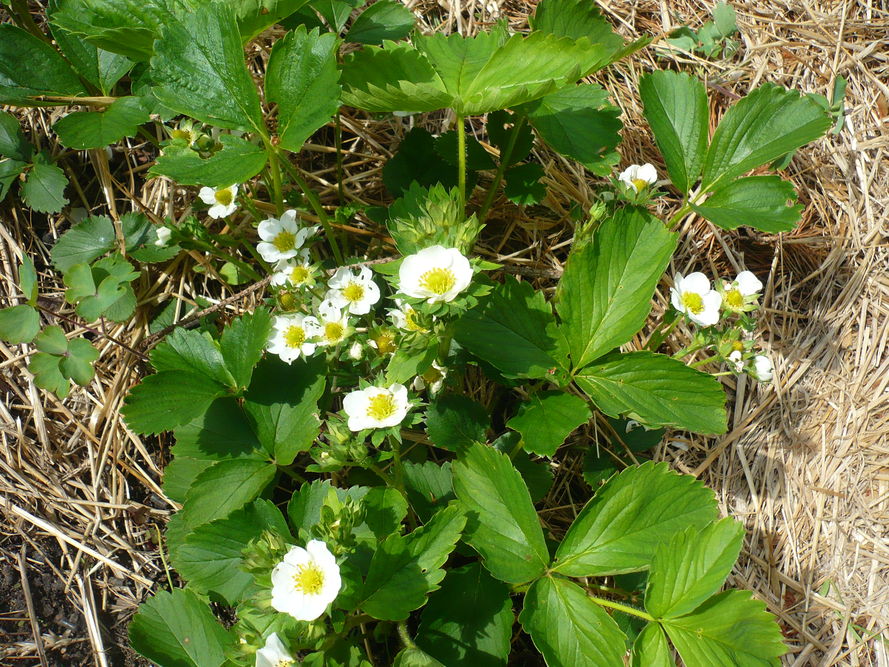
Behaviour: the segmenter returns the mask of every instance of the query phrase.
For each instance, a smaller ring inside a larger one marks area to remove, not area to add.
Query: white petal
[[[618,180],[629,185],[633,185],[631,182],[637,178],[637,173],[639,169],[639,165],[631,165],[619,174]]]
[[[202,187],[198,194],[199,198],[207,205],[212,205],[216,204],[215,195],[215,190],[209,187]]]
[[[364,390],[356,390],[346,395],[343,400],[343,407],[345,411],[350,418],[365,415],[369,404],[369,397]]]
[[[754,374],[757,379],[763,382],[771,381],[773,377],[773,364],[770,358],[764,355],[756,355],[754,358]]]
[[[737,275],[735,282],[742,295],[749,296],[761,292],[763,285],[759,279],[750,271],[743,271]]]
[[[700,313],[694,314],[690,312],[688,314],[691,319],[702,326],[711,326],[717,323],[720,317],[720,306],[722,302],[722,298],[720,294],[714,290],[712,290],[702,296],[704,308]]]
[[[684,306],[681,300],[681,294],[678,289],[674,288],[670,288],[671,302],[672,306],[677,310],[681,312],[685,312]]]
[[[709,278],[704,274],[700,272],[695,272],[685,277],[678,286],[681,292],[692,292],[697,293],[703,296],[711,291],[711,284]]]
[[[259,236],[261,240],[271,242],[280,232],[282,228],[277,219],[271,218],[259,223],[257,230]]]
[[[647,163],[640,166],[637,171],[635,179],[644,181],[650,185],[656,183],[658,179],[657,171],[653,165],[649,163]]]

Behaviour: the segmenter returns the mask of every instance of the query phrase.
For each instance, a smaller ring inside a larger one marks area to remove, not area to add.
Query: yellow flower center
[[[395,339],[394,335],[390,332],[384,332],[379,334],[373,339],[376,344],[378,353],[381,355],[392,353],[396,350]]]
[[[728,307],[735,309],[743,308],[744,302],[744,298],[738,289],[732,289],[725,293],[725,302]]]
[[[394,399],[392,395],[388,393],[379,393],[370,399],[367,410],[367,416],[378,421],[381,421],[390,417],[396,412],[396,407]]]
[[[316,595],[322,591],[324,580],[324,574],[315,564],[309,564],[300,567],[293,577],[295,590],[309,595]]]
[[[365,288],[361,284],[354,282],[350,282],[342,291],[343,297],[350,302],[359,302],[364,298]]]
[[[734,341],[732,344],[732,350],[742,352],[744,348],[743,344],[739,341]]]
[[[428,331],[417,322],[417,312],[412,308],[408,307],[404,309],[405,323],[405,328],[409,331],[419,331],[421,332]]]
[[[648,187],[648,182],[644,180],[640,179],[632,179],[632,183],[637,192],[640,192],[644,189]]]
[[[226,188],[226,189],[219,190],[214,193],[214,197],[216,202],[224,206],[230,206],[233,200],[233,195],[230,189]]]
[[[191,132],[186,130],[174,129],[171,133],[172,139],[177,139],[184,140],[189,142],[189,145],[193,141]]]
[[[281,252],[289,251],[295,248],[296,240],[295,234],[285,230],[283,230],[276,235],[272,242],[275,248]]]
[[[438,295],[443,295],[453,288],[456,282],[454,274],[450,269],[444,268],[434,268],[424,273],[421,277],[419,283],[422,288]]]
[[[339,322],[325,322],[325,331],[324,336],[327,341],[331,343],[339,342],[344,336],[345,332],[344,327]]]
[[[306,342],[306,335],[303,327],[296,325],[292,325],[284,332],[284,340],[286,345],[291,348],[299,348]]]
[[[680,300],[687,310],[694,314],[700,314],[704,309],[703,297],[700,294],[693,292],[684,292]]]
[[[296,663],[292,660],[288,659],[281,659],[276,662],[275,667],[290,667]]]
[[[289,277],[290,282],[295,285],[300,285],[308,281],[310,274],[309,269],[303,265],[297,265],[291,269]]]

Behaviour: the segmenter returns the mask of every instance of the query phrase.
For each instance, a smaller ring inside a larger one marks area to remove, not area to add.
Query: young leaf
[[[250,385],[254,367],[262,357],[271,331],[271,317],[267,309],[260,307],[249,313],[243,314],[226,326],[220,338],[219,349],[227,369],[238,388],[245,389]]]
[[[447,665],[472,665],[476,667],[494,667],[505,664],[510,650],[514,616],[508,586],[492,578],[477,562],[448,572],[440,590],[432,595],[422,613],[420,626],[417,632],[416,643],[427,653]]]
[[[378,45],[387,40],[398,40],[407,36],[416,24],[416,18],[412,11],[402,4],[393,0],[378,0],[359,15],[355,20],[345,37],[345,41]]]
[[[558,577],[546,576],[536,581],[527,592],[519,619],[524,629],[531,637],[536,647],[543,655],[547,664],[553,666],[595,665],[599,667],[622,667],[626,638],[612,618],[598,605],[589,599],[586,592],[575,583]]]
[[[149,120],[149,114],[141,98],[135,97],[123,97],[118,99],[104,111],[74,112],[62,118],[53,126],[53,130],[58,134],[60,142],[66,147],[80,150],[95,148],[101,148],[116,143],[124,137],[135,136],[138,131],[138,127]]]
[[[476,356],[494,365],[507,377],[543,378],[548,376],[558,365],[556,361],[558,342],[553,313],[542,292],[534,290],[530,284],[509,277],[481,303],[467,312],[457,321],[455,339]]]
[[[714,134],[703,164],[702,191],[712,190],[718,184],[737,177],[754,168],[772,161],[822,136],[831,126],[830,114],[814,98],[770,84],[764,84],[731,107],[720,122]]]
[[[443,394],[431,403],[426,414],[427,433],[430,439],[436,446],[451,451],[459,451],[474,444],[475,442],[486,442],[486,432],[490,427],[490,418],[486,409],[481,405],[465,396],[452,394]]]
[[[539,520],[522,477],[512,465],[509,458],[486,445],[475,443],[469,447],[464,455],[453,464],[454,490],[468,517],[465,539],[482,557],[484,565],[493,576],[508,583],[523,583],[542,576],[549,562],[549,554]]]
[[[668,356],[639,351],[624,354],[613,353],[578,371],[575,379],[578,385],[594,402],[601,411],[610,416],[629,415],[649,427],[670,426],[701,433],[724,433],[727,427],[726,400],[721,384],[712,375],[695,370]]]
[[[691,206],[697,213],[724,229],[734,229],[744,224],[769,233],[777,233],[793,229],[801,217],[802,204],[788,206],[788,202],[795,202],[797,197],[792,184],[774,175],[761,175],[742,178],[718,187],[703,204]]]
[[[581,425],[588,422],[592,415],[586,402],[577,396],[559,391],[544,391],[532,395],[529,401],[521,406],[518,414],[507,422],[507,426],[521,433],[524,449],[538,455],[551,457],[569,434]]]
[[[173,110],[221,128],[256,131],[262,134],[266,133],[258,95],[253,79],[246,67],[238,29],[231,5],[224,3],[202,4],[165,26],[162,36],[154,43],[155,53],[151,60],[152,78],[157,86],[152,90],[161,103]]]
[[[582,84],[562,89],[520,107],[518,111],[525,114],[542,139],[557,152],[576,160],[597,175],[607,175],[618,158],[614,150],[620,141],[619,131],[624,127],[619,119],[620,110],[608,103],[608,93],[599,84]]]
[[[187,494],[182,513],[182,520],[191,528],[225,517],[257,498],[273,480],[277,470],[275,466],[265,461],[250,459],[234,459],[219,462],[203,471],[197,476]]]
[[[391,534],[375,551],[362,591],[359,607],[376,619],[397,621],[406,619],[410,612],[424,604],[428,593],[437,589],[437,585],[444,576],[444,571],[440,569],[457,542],[467,519],[455,503],[435,514],[430,522],[406,536]]]
[[[749,591],[729,590],[713,597],[688,615],[663,621],[663,625],[684,663],[689,667],[710,667],[714,665],[780,665],[778,658],[787,652],[780,629],[773,616],[767,613],[762,602],[752,599]]]
[[[713,492],[691,476],[674,474],[665,463],[656,464],[649,462],[628,469],[611,478],[585,506],[569,529],[556,553],[553,570],[568,576],[597,576],[638,571],[649,567],[659,544],[681,529],[703,526],[717,518],[717,508]]]
[[[251,418],[260,441],[278,465],[290,465],[298,452],[307,451],[319,434],[318,402],[326,386],[326,366],[322,359],[300,360],[292,365],[288,365],[276,358],[268,358],[257,366],[251,386],[245,398],[244,409]]]
[[[304,142],[316,131],[327,123],[338,110],[340,89],[338,82],[339,73],[336,58],[337,37],[334,33],[319,34],[317,29],[308,32],[301,26],[275,43],[268,63],[265,82],[267,99],[278,105],[278,136],[282,147],[295,152],[300,150]]]
[[[721,587],[736,561],[743,542],[744,530],[742,525],[733,519],[727,518],[700,529],[691,528],[674,536],[672,540],[659,546],[652,563],[645,595],[645,606],[647,611],[657,618],[674,618],[691,612]]]
[[[141,605],[129,628],[130,640],[136,651],[155,663],[172,667],[217,667],[225,661],[225,650],[235,646],[235,637],[223,628],[213,615],[209,607],[192,592],[175,588],[172,592],[160,591],[153,597]]]
[[[685,73],[664,70],[653,72],[642,77],[639,86],[639,93],[644,105],[645,117],[651,127],[654,137],[667,165],[667,169],[674,186],[684,194],[688,193],[699,177],[708,143],[709,121],[709,110],[706,91],[703,83],[698,79]]]
[[[646,625],[633,644],[632,655],[632,667],[676,667],[662,627],[656,621]]]
[[[234,135],[224,134],[219,137],[221,149],[204,159],[199,153],[185,146],[171,144],[166,146],[154,165],[149,169],[149,174],[167,176],[180,185],[203,185],[217,188],[245,182],[261,171],[266,166],[267,156],[264,148]]]
[[[558,310],[574,368],[580,368],[627,341],[642,327],[651,309],[651,298],[676,246],[677,235],[667,230],[663,223],[641,209],[630,207],[618,210],[612,217],[602,222],[591,242],[572,251],[559,285]]]
[[[0,156],[9,157],[16,161],[22,161],[26,162],[30,161],[33,152],[33,148],[27,140],[22,132],[20,124],[17,118],[8,112],[0,112]]]
[[[546,198],[547,188],[541,181],[545,174],[543,167],[535,163],[527,163],[513,166],[508,169],[505,174],[506,184],[504,188],[504,193],[507,198],[514,203],[522,206],[538,204]]]
[[[25,204],[35,211],[46,213],[58,213],[69,200],[63,195],[68,184],[68,180],[61,168],[45,161],[45,159],[38,156],[27,175],[26,180],[22,183],[20,192]]]
[[[74,96],[87,94],[77,75],[55,49],[46,42],[20,28],[9,23],[0,24],[0,104],[26,106],[34,103],[34,98],[42,96]]]
[[[34,339],[40,329],[39,313],[31,306],[22,304],[0,310],[0,339],[12,344],[27,343]]]
[[[266,500],[257,500],[225,517],[200,526],[185,538],[185,543],[176,549],[173,566],[189,583],[189,587],[200,593],[218,593],[230,606],[235,606],[253,586],[252,575],[240,569],[243,551],[251,540],[258,538],[266,529],[285,537],[289,536],[289,530],[283,516],[274,504]]]

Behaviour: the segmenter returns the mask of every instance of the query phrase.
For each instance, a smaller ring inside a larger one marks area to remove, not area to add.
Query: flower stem
[[[668,229],[674,229],[685,215],[689,213],[692,209],[690,203],[684,203],[682,207],[671,217],[667,224]]]
[[[418,648],[410,636],[405,622],[402,621],[397,624],[397,628],[398,634],[404,646],[408,649],[414,649]]]
[[[512,129],[506,145],[500,155],[500,163],[495,174],[494,180],[489,189],[482,206],[477,215],[479,220],[484,222],[489,211],[493,203],[517,142],[518,137],[525,122],[525,118],[521,117],[515,123]]]
[[[466,197],[466,142],[464,124],[464,116],[459,114],[456,117],[456,129],[458,141],[458,186],[460,211],[465,213]]]
[[[656,619],[646,612],[631,606],[590,595],[588,599],[601,606],[611,608],[622,612],[631,615],[644,619],[650,622],[654,622]]]
[[[278,154],[276,149],[269,140],[264,137],[265,144],[269,162],[269,169],[272,186],[272,193],[277,215],[280,217],[284,210],[283,204],[282,183]]]

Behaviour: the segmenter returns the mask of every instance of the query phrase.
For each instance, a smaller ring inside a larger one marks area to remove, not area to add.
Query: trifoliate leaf
[[[197,151],[186,146],[171,144],[164,147],[163,151],[149,171],[150,175],[167,176],[180,185],[201,185],[218,188],[245,182],[261,171],[266,166],[267,156],[264,148],[234,135],[224,134],[218,138],[222,148],[204,159]]]
[[[60,96],[67,97],[88,94],[77,75],[68,64],[49,43],[10,23],[0,24],[0,104],[7,104],[25,106],[32,104],[35,98],[43,96]]]
[[[316,131],[330,121],[339,108],[340,87],[338,83],[339,74],[336,57],[337,39],[334,33],[319,34],[317,29],[308,32],[301,26],[275,43],[268,64],[265,81],[267,99],[278,105],[278,125],[277,133],[282,147],[295,152],[300,150],[304,142]]]
[[[60,370],[61,357],[43,352],[38,352],[32,355],[27,368],[34,376],[34,382],[36,386],[52,393],[61,398],[65,398],[69,391],[70,385],[69,381]]]
[[[695,211],[718,226],[727,229],[734,229],[742,225],[750,226],[765,232],[774,233],[792,230],[801,218],[803,205],[787,205],[796,201],[797,196],[792,184],[773,174],[741,178],[718,187],[703,204],[691,206]]]
[[[534,582],[525,597],[519,620],[548,664],[553,666],[590,665],[605,667],[622,667],[626,638],[615,622],[604,609],[590,600],[586,592],[575,583],[558,577],[546,576]]]
[[[725,393],[720,383],[712,375],[695,370],[668,356],[641,351],[623,354],[617,353],[610,354],[578,371],[575,377],[577,384],[593,400],[597,407],[609,416],[628,415],[649,427],[670,426],[701,433],[723,433],[726,429]]]
[[[0,112],[0,156],[4,156],[20,162],[26,162],[30,161],[33,151],[33,147],[25,138],[18,119],[9,112]]]
[[[522,477],[512,465],[509,457],[484,444],[473,443],[452,466],[454,490],[469,519],[464,538],[482,557],[483,564],[494,577],[508,583],[523,583],[542,576],[549,562],[549,554],[537,515]]]
[[[78,149],[100,148],[116,143],[123,138],[137,135],[138,127],[149,120],[149,114],[140,97],[123,97],[118,99],[104,111],[74,112],[59,120],[53,127],[63,145],[69,148]]]
[[[551,457],[569,434],[581,425],[588,422],[592,415],[586,401],[575,395],[559,391],[546,391],[533,394],[528,401],[522,404],[518,414],[507,422],[507,426],[521,433],[524,449],[538,455]]]
[[[27,343],[34,339],[40,329],[39,313],[31,306],[23,304],[0,310],[0,339],[12,344]]]
[[[586,38],[592,43],[602,45],[607,53],[612,54],[618,52],[623,46],[623,40],[619,35],[615,34],[596,3],[583,0],[542,0],[537,4],[534,14],[528,18],[533,30],[550,33],[560,37],[568,37],[576,40]]]
[[[416,23],[416,17],[413,12],[404,5],[393,0],[378,0],[359,15],[355,20],[345,37],[345,41],[377,45],[387,40],[397,40],[406,37],[413,29]]]
[[[504,193],[509,200],[518,205],[533,205],[541,202],[546,196],[548,188],[540,181],[546,173],[541,165],[532,163],[514,165],[509,168],[505,175],[506,182]]]
[[[45,161],[45,158],[38,157],[28,172],[20,191],[26,205],[36,211],[46,213],[58,213],[69,200],[63,195],[69,181],[61,168]]]
[[[68,289],[65,294],[66,301],[77,304],[76,312],[86,320],[92,322],[104,315],[116,321],[122,321],[132,313],[132,308],[111,312],[111,308],[121,300],[126,298],[129,305],[134,306],[136,300],[127,298],[132,294],[132,287],[128,284],[140,276],[138,272],[133,271],[133,266],[119,255],[113,255],[98,261],[91,266],[84,264],[73,265],[64,275],[64,281]]]
[[[568,576],[597,576],[639,571],[649,567],[659,544],[668,539],[676,532],[691,527],[702,527],[715,519],[718,511],[713,493],[692,476],[673,473],[665,463],[656,464],[650,462],[629,468],[613,477],[600,488],[575,519],[557,550],[552,570]]]
[[[78,384],[83,386],[89,383],[95,375],[93,364],[99,357],[99,353],[88,340],[80,338],[69,341],[67,354],[60,363],[60,368],[64,375]]]

